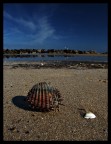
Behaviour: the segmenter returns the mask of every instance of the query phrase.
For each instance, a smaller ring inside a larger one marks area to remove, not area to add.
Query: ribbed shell
[[[32,109],[36,110],[45,111],[50,111],[51,109],[58,108],[59,110],[59,105],[61,102],[62,101],[60,92],[55,88],[51,87],[50,85],[45,82],[40,82],[42,83],[39,83],[33,86],[31,90],[28,93],[27,98],[26,96],[26,101]]]

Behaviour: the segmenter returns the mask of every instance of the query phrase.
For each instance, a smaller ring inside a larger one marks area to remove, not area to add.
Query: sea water
[[[16,57],[12,57],[10,56],[4,57],[4,59],[2,60],[7,61],[29,61],[33,62],[40,61],[54,61],[52,60],[57,61],[84,61],[99,62],[108,62],[108,57],[106,56],[95,56],[91,55],[93,56],[83,55],[76,55],[78,56],[72,55],[54,55],[42,54],[40,55],[34,55],[24,56],[20,56],[20,55]]]

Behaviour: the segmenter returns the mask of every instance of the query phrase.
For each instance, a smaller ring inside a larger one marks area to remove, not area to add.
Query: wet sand
[[[5,63],[3,67],[3,98],[3,139],[10,141],[44,141],[58,140],[83,141],[103,141],[108,140],[108,69],[103,67],[103,68],[90,69],[83,67],[73,68],[61,67],[63,68],[57,67],[59,68],[43,67],[22,67],[16,63]],[[27,95],[28,91],[37,83],[42,81],[51,82],[51,85],[59,89],[60,92],[64,99],[63,102],[64,105],[60,105],[60,111],[55,112],[53,111],[47,113],[39,112],[35,112],[30,110],[23,100]],[[84,110],[88,112],[89,111],[93,112],[97,117],[94,119],[87,119],[83,118]],[[13,66],[16,65],[16,67]]]

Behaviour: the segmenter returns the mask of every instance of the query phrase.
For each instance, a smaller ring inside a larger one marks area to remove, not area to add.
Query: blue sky
[[[98,52],[103,52],[107,51],[108,45],[108,5],[104,3],[99,4],[95,3],[90,4],[84,3],[83,4],[77,3],[67,4],[69,3],[34,3],[30,4],[26,3],[12,3],[7,4],[9,3],[3,5],[3,42],[4,48],[14,49],[25,48],[35,48],[40,49],[38,48],[50,49],[54,48],[55,49],[63,49],[66,47],[70,48],[68,49],[83,50],[94,50]]]

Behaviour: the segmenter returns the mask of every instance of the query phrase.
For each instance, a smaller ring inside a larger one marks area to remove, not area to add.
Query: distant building
[[[41,49],[38,49],[38,52],[41,53]]]

